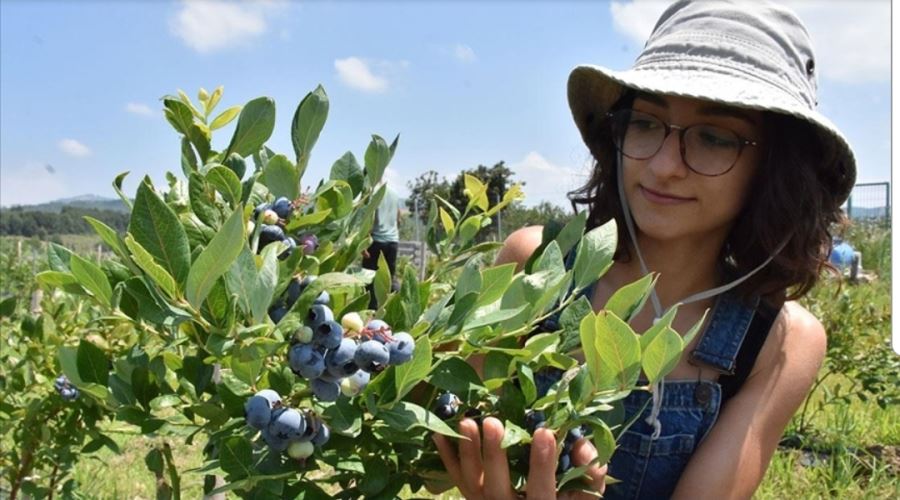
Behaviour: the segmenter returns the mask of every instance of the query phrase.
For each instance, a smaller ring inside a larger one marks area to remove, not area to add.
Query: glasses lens
[[[733,131],[719,127],[708,125],[696,125],[687,129],[684,134],[685,160],[692,169],[699,173],[707,175],[718,175],[730,169],[737,159],[741,149],[741,140]]]
[[[664,124],[658,119],[651,115],[637,111],[629,110],[621,110],[611,114],[611,122],[615,145],[624,155],[633,159],[646,159],[652,157],[660,148],[665,138],[666,132]]]

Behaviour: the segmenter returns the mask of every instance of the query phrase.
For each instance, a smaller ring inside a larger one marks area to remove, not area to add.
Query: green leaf
[[[419,383],[427,377],[431,369],[431,359],[432,353],[430,341],[427,336],[421,336],[415,343],[415,348],[412,359],[408,362],[399,365],[395,367],[395,386],[397,390],[396,402],[403,397]]]
[[[124,254],[124,248],[122,248],[122,243],[117,232],[101,221],[88,216],[83,216],[83,219],[90,224],[106,245],[116,252],[120,256]]]
[[[236,207],[240,202],[242,193],[242,188],[240,180],[234,171],[225,166],[216,165],[210,168],[206,174],[206,180],[220,192],[226,200],[231,204],[232,208]]]
[[[299,185],[300,177],[299,172],[287,157],[283,155],[276,155],[270,159],[263,171],[262,182],[276,198],[283,196],[293,200],[299,196],[300,184]]]
[[[312,213],[292,218],[285,227],[285,232],[293,232],[305,226],[314,225],[318,224],[328,218],[332,211],[331,209],[324,209],[326,210],[312,212]]]
[[[577,243],[582,236],[586,225],[587,211],[581,211],[570,220],[556,236],[555,240],[559,246],[562,255],[566,255]]]
[[[595,377],[595,386],[602,389],[613,388],[624,390],[631,388],[636,381],[640,373],[641,352],[639,339],[631,329],[629,325],[615,315],[606,311],[600,311],[596,316],[593,344],[600,358],[600,372],[592,372]]]
[[[353,196],[351,188],[345,181],[339,180],[330,180],[323,185],[318,191],[315,196],[316,204],[316,210],[320,211],[330,209],[334,217],[339,218],[347,216],[353,210]]]
[[[292,121],[291,135],[292,143],[295,152],[298,169],[302,176],[309,161],[310,153],[320,134],[327,118],[329,107],[329,101],[323,87],[319,85],[315,90],[307,94],[299,104]]]
[[[675,304],[667,310],[663,317],[653,322],[653,323],[644,333],[640,335],[640,342],[642,353],[646,350],[649,345],[663,329],[667,327],[671,328],[674,319],[680,304]]]
[[[385,257],[383,253],[379,254],[377,268],[373,282],[374,292],[377,306],[380,307],[386,303],[388,295],[391,289],[391,279],[390,270]]]
[[[381,180],[385,170],[391,159],[392,153],[384,139],[377,135],[373,135],[364,157],[366,180],[369,186],[376,186]]]
[[[251,314],[255,323],[263,322],[268,308],[273,298],[278,279],[278,270],[277,249],[273,244],[264,248],[261,256],[254,256],[245,243],[237,259],[232,265],[225,277],[228,290],[237,299],[239,307],[246,313]]]
[[[609,299],[604,308],[627,322],[631,320],[642,309],[654,286],[656,280],[653,274],[648,274],[632,283],[630,283],[617,290]]]
[[[476,206],[482,211],[487,211],[489,207],[489,201],[487,195],[487,188],[484,183],[476,177],[469,174],[464,174],[464,183],[466,195],[469,199],[468,208]]]
[[[448,357],[436,364],[429,377],[429,382],[436,387],[449,391],[468,401],[474,393],[486,391],[477,373],[473,367],[463,360],[457,357]]]
[[[70,263],[73,253],[67,248],[52,242],[48,246],[48,263],[51,270],[61,272],[70,272]]]
[[[559,325],[562,330],[559,352],[568,353],[580,347],[581,343],[579,332],[580,325],[583,318],[592,311],[592,307],[588,297],[581,296],[564,309],[560,315]]]
[[[439,215],[444,229],[447,234],[452,234],[455,228],[455,223],[453,219],[443,207],[439,207]]]
[[[239,181],[243,178],[246,172],[246,163],[243,158],[236,154],[231,154],[222,162],[226,167],[232,170],[237,177]],[[246,195],[242,195],[242,201],[246,202]]]
[[[179,283],[185,283],[191,264],[190,249],[185,231],[174,211],[154,192],[148,177],[139,185],[130,221],[128,231]]]
[[[10,296],[0,301],[0,318],[5,317],[12,317],[14,313],[16,308],[17,298],[14,296]]]
[[[363,413],[361,409],[351,403],[350,399],[346,398],[340,398],[332,405],[327,407],[323,413],[332,431],[342,435],[354,438],[361,433]]]
[[[604,464],[608,463],[614,452],[616,447],[616,441],[610,429],[601,421],[598,425],[593,425],[593,443],[597,451],[598,464]]]
[[[178,297],[178,288],[174,279],[164,268],[157,264],[151,255],[129,234],[125,238],[125,244],[130,251],[134,261],[163,291],[167,293],[169,297],[174,298]]]
[[[509,420],[504,420],[504,434],[501,443],[501,448],[507,449],[512,446],[522,443],[531,443],[531,435],[524,429]]]
[[[53,271],[44,271],[37,274],[35,278],[38,283],[45,286],[57,288],[63,288],[72,285],[77,285],[78,281],[73,275],[67,272]]]
[[[252,475],[253,459],[251,445],[247,439],[242,436],[232,436],[223,441],[219,450],[219,462],[222,469],[229,474],[229,479],[233,480],[251,476]]]
[[[484,326],[488,326],[498,324],[517,316],[523,311],[530,307],[527,305],[523,305],[513,309],[497,309],[482,315],[474,314],[466,321],[464,328],[466,330],[473,330]]]
[[[58,350],[57,359],[59,360],[60,366],[62,371],[73,384],[78,385],[82,384],[82,380],[78,366],[78,349],[72,346],[60,346]]]
[[[245,243],[243,211],[239,206],[232,214],[202,252],[190,269],[185,289],[186,299],[198,310],[211,290],[216,280],[226,272],[238,256]]]
[[[125,171],[116,176],[112,184],[114,190],[129,210],[130,212],[132,209],[132,203],[130,199],[123,193],[122,188],[122,184],[125,178],[129,173],[129,171]]]
[[[418,427],[423,427],[437,433],[448,436],[465,439],[463,436],[454,431],[444,422],[439,417],[419,406],[409,402],[402,401],[390,408],[378,411],[376,416],[395,429],[403,431],[407,431],[411,428]]]
[[[110,306],[112,295],[112,290],[108,280],[105,274],[100,267],[82,258],[76,254],[73,254],[70,262],[72,273],[79,283],[97,299],[104,305]]]
[[[210,130],[216,130],[225,126],[229,123],[236,117],[237,117],[241,110],[241,106],[234,106],[227,109],[221,113],[211,122],[210,126]]]
[[[481,271],[481,277],[482,286],[476,306],[482,306],[490,304],[500,299],[509,287],[515,272],[516,263],[509,263],[488,268]]]
[[[269,138],[274,128],[275,120],[275,102],[269,97],[260,97],[248,102],[243,108],[239,116],[237,125],[225,155],[226,159],[231,153],[236,153],[242,157],[246,157],[258,151]]]
[[[362,169],[358,163],[354,155],[348,151],[332,165],[329,178],[333,180],[343,180],[349,184],[354,195],[358,195],[362,190],[365,180]]]
[[[617,243],[617,230],[615,220],[610,221],[586,233],[579,244],[574,266],[574,283],[577,288],[584,288],[598,279],[611,266]]]
[[[455,295],[458,302],[464,295],[473,294],[477,297],[482,287],[482,277],[479,268],[479,261],[476,259],[470,259],[465,265],[461,274],[458,279]]]
[[[164,114],[166,119],[176,131],[185,136],[188,136],[190,128],[193,124],[193,114],[190,107],[182,101],[168,97],[163,99],[164,109]]]
[[[197,173],[192,173],[188,178],[188,190],[191,208],[195,216],[204,224],[213,228],[219,227],[221,220],[221,214],[215,203],[215,194],[213,190],[209,188],[205,177]]]
[[[77,351],[76,360],[79,376],[82,382],[87,383],[94,383],[102,385],[106,385],[108,380],[109,368],[109,361],[106,355],[99,347],[88,341],[82,340],[79,344]]]
[[[527,406],[534,402],[537,397],[537,390],[532,369],[526,364],[522,363],[518,363],[517,373],[518,371],[518,380]]]
[[[659,380],[673,370],[679,361],[683,349],[682,340],[678,333],[668,327],[664,327],[655,337],[643,351],[641,361],[644,373],[648,376],[648,383],[652,384]]]

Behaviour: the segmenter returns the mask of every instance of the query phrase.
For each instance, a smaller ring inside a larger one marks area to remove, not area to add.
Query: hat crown
[[[703,78],[704,74],[712,78],[723,73],[753,78],[776,88],[791,97],[798,106],[814,109],[817,105],[815,59],[809,34],[795,14],[784,7],[767,2],[720,0],[695,1],[681,0],[667,8],[660,18],[634,65],[634,71],[653,70],[674,66],[699,70],[698,77]]]

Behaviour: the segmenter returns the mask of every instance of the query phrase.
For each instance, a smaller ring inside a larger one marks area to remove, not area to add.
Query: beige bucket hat
[[[833,148],[834,164],[820,166],[830,187],[842,203],[849,194],[856,179],[855,159],[849,143],[833,123],[816,110],[816,62],[808,32],[794,13],[782,6],[767,2],[744,0],[680,0],[669,6],[659,19],[642,52],[630,70],[618,71],[595,65],[580,65],[571,72],[568,82],[568,98],[573,117],[586,143],[590,140],[592,122],[603,117],[627,88],[654,93],[693,97],[743,108],[758,109],[793,116],[811,124],[820,136],[823,147]]]

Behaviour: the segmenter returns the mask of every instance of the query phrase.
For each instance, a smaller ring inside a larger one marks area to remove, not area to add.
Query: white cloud
[[[218,0],[183,0],[181,9],[169,20],[170,31],[197,52],[206,53],[243,44],[266,33],[268,26],[266,18],[281,6],[284,2],[272,1],[255,1],[241,2]]]
[[[454,55],[456,59],[464,63],[468,63],[476,61],[477,58],[473,50],[470,46],[463,44],[457,44],[454,48]]]
[[[569,207],[566,196],[567,192],[578,188],[586,182],[588,172],[583,172],[575,168],[553,164],[537,152],[531,151],[522,160],[510,164],[509,168],[514,172],[514,179],[525,183],[523,187],[526,197],[524,201],[525,205],[533,206],[545,201],[564,207]]]
[[[0,205],[6,206],[34,204],[71,196],[67,186],[70,185],[58,174],[51,173],[43,163],[32,162],[21,167],[9,169],[5,167],[0,172]]]
[[[388,89],[389,81],[384,75],[376,75],[371,68],[372,64],[356,57],[347,57],[349,58],[335,60],[334,66],[337,71],[339,80],[350,87],[361,91],[374,93],[383,92]]]
[[[146,105],[141,103],[130,102],[125,105],[125,110],[130,113],[139,115],[144,116],[153,116],[153,112],[150,107]]]
[[[58,146],[64,153],[74,157],[85,157],[91,155],[92,151],[85,145],[77,140],[69,138],[66,138],[59,141]]]
[[[817,66],[821,71],[820,76],[845,83],[884,82],[890,80],[891,54],[891,33],[890,29],[891,7],[889,0],[852,1],[826,0],[781,0],[780,2],[795,11],[809,30],[819,62]],[[628,1],[614,1],[610,5],[615,30],[625,35],[640,46],[645,42],[668,3],[654,0],[632,0]]]

